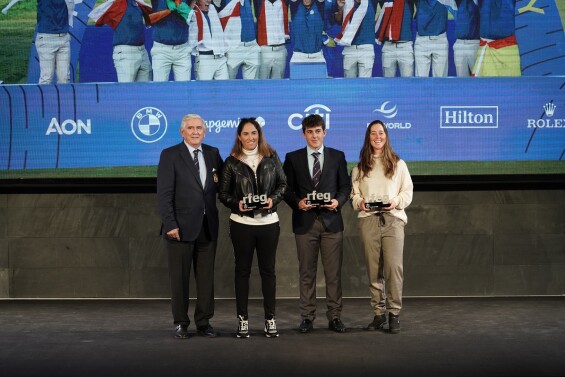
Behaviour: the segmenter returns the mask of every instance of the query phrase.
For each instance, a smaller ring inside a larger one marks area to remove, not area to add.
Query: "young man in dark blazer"
[[[197,300],[194,317],[198,335],[213,338],[217,334],[209,322],[214,313],[214,266],[219,224],[216,202],[218,187],[218,178],[223,162],[217,148],[202,143],[206,133],[205,121],[198,115],[190,114],[183,117],[180,129],[183,140],[180,144],[165,149],[161,152],[157,176],[157,200],[162,222],[161,232],[165,249],[168,255],[169,279],[170,277],[172,311],[175,328],[174,337],[181,339],[188,338],[188,327],[190,320],[188,316],[189,296],[189,281],[191,266],[193,262],[197,289]]]
[[[283,167],[286,174],[288,187],[284,199],[292,209],[292,223],[295,236],[299,266],[300,309],[302,321],[299,327],[299,332],[308,333],[313,329],[313,322],[316,317],[316,277],[318,256],[320,252],[325,275],[326,291],[327,317],[329,321],[329,329],[341,333],[347,330],[341,319],[342,304],[341,269],[343,257],[343,232],[344,228],[341,212],[342,206],[348,201],[351,189],[351,184],[344,153],[338,150],[323,146],[323,140],[327,132],[323,118],[315,113],[304,118],[302,124],[303,136],[307,142],[307,147],[287,153]]]

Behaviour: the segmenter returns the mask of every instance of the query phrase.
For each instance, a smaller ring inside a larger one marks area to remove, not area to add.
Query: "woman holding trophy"
[[[365,254],[374,319],[368,326],[369,330],[383,329],[387,321],[387,310],[390,333],[398,333],[400,329],[399,315],[402,307],[404,229],[408,219],[404,210],[411,202],[413,195],[413,184],[406,164],[394,151],[388,139],[388,131],[383,122],[376,119],[367,127],[358,165],[352,169],[352,188],[351,199],[353,208],[359,212],[358,217],[360,234]]]
[[[219,199],[231,211],[230,220],[230,237],[234,248],[235,266],[235,289],[238,323],[237,338],[249,338],[248,308],[249,280],[254,252],[257,251],[258,266],[261,278],[265,318],[264,335],[269,338],[278,337],[275,319],[276,278],[275,271],[276,250],[280,233],[279,220],[275,207],[282,201],[287,184],[281,162],[275,150],[266,142],[260,124],[253,118],[243,118],[238,125],[236,137],[230,156],[226,159],[221,175]]]

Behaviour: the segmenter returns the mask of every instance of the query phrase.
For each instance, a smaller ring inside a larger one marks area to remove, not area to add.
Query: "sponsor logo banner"
[[[179,131],[181,118],[188,113],[198,113],[206,121],[207,131],[204,143],[218,147],[224,159],[228,156],[234,143],[237,125],[241,118],[255,117],[264,128],[266,141],[276,149],[283,161],[286,153],[305,146],[300,124],[307,114],[318,114],[324,118],[328,130],[324,144],[344,151],[348,161],[357,161],[367,125],[376,118],[382,120],[390,131],[390,141],[399,155],[407,161],[496,161],[519,160],[560,160],[565,149],[563,104],[565,100],[563,77],[522,77],[518,78],[466,79],[403,79],[385,80],[381,78],[362,80],[255,80],[243,90],[241,81],[151,83],[54,85],[4,85],[0,94],[0,170],[25,169],[131,166],[155,166],[162,150],[182,141]],[[227,98],[225,93],[238,93],[235,97]]]

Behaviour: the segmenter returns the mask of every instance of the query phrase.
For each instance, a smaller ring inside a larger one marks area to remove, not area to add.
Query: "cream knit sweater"
[[[389,213],[407,223],[407,216],[404,210],[412,202],[413,194],[413,183],[406,164],[403,159],[398,161],[395,173],[391,179],[385,177],[382,161],[381,157],[374,157],[376,163],[373,169],[368,176],[361,180],[358,180],[360,173],[357,167],[354,167],[352,171],[352,188],[351,199],[353,208],[359,212],[358,217],[361,218],[370,216],[373,214],[361,210],[359,206],[364,198],[368,201],[369,197],[380,195],[388,195],[390,201],[396,202],[396,208],[390,211]]]

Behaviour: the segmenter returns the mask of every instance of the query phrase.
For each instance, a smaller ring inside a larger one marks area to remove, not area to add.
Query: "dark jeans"
[[[236,297],[237,315],[248,316],[249,278],[250,277],[254,251],[257,250],[258,265],[261,279],[265,318],[275,317],[276,288],[276,279],[275,270],[276,252],[280,231],[279,222],[266,225],[248,225],[235,222],[230,220],[230,235],[234,249],[235,265],[235,291]]]

